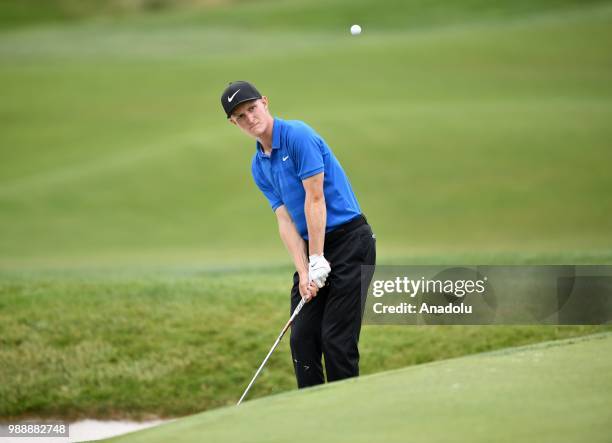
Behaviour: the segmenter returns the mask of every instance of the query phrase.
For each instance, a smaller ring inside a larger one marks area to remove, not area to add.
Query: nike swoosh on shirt
[[[290,156],[286,156],[282,158],[282,161],[286,161],[289,157]]]
[[[240,90],[239,88],[232,96],[228,97],[228,102],[232,103],[231,102],[235,96]]]

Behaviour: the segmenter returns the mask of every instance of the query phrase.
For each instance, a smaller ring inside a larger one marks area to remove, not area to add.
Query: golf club
[[[304,305],[306,300],[303,297],[302,299],[295,309],[290,318],[282,329],[280,334],[266,356],[250,382],[236,405],[239,406],[249,391],[254,382],[262,370],[271,355],[280,342],[282,338]]]

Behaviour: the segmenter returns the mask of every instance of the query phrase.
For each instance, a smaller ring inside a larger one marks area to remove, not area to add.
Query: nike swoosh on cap
[[[231,102],[235,96],[240,90],[239,88],[232,96],[228,97],[228,102],[231,103]]]

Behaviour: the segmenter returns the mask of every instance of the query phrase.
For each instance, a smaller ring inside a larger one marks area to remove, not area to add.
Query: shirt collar
[[[274,118],[273,122],[272,139],[272,150],[280,149],[281,145],[281,140],[282,120],[278,118]],[[256,148],[258,156],[261,157],[268,158],[264,153],[263,148],[260,142],[256,140]]]

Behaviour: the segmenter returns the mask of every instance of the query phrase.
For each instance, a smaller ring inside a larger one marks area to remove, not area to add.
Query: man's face
[[[264,96],[263,98],[246,102],[239,105],[235,108],[229,120],[248,135],[254,138],[260,137],[266,130],[271,121],[273,120],[268,110],[268,99]]]

